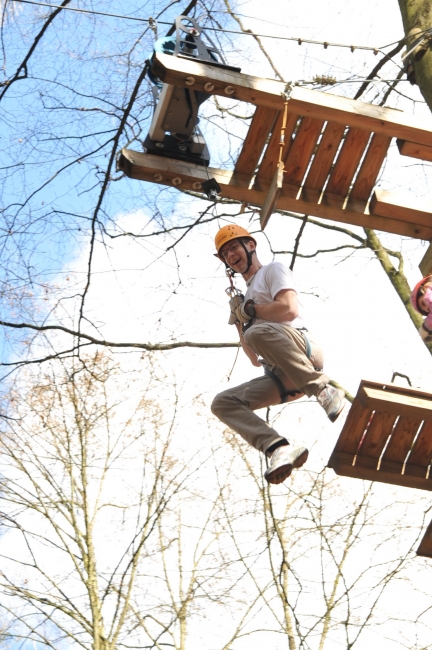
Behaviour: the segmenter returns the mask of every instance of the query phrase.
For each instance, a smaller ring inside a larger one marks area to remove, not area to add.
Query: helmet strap
[[[257,254],[255,250],[251,251],[248,250],[244,242],[243,238],[240,239],[241,244],[245,251],[247,256],[248,265],[244,273],[248,272],[251,266],[253,261],[252,258],[253,254]]]

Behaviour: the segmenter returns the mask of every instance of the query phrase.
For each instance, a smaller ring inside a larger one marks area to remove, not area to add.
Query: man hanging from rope
[[[215,238],[217,255],[233,273],[240,273],[248,286],[245,296],[232,294],[230,302],[231,311],[229,323],[237,326],[242,348],[254,366],[264,366],[265,375],[218,394],[212,403],[212,412],[223,422],[239,434],[250,444],[268,457],[269,465],[264,476],[269,483],[279,484],[289,477],[293,469],[301,467],[307,461],[308,451],[305,447],[291,447],[287,439],[278,433],[252,411],[296,399],[304,395],[315,397],[333,423],[338,417],[344,406],[344,392],[329,385],[329,378],[322,372],[323,362],[322,352],[306,329],[303,317],[303,310],[292,271],[279,262],[262,265],[256,256],[256,240],[243,228],[236,225],[228,225],[220,229]]]

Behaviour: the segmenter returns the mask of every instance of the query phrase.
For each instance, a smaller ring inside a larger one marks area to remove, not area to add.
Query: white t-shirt
[[[267,304],[274,301],[276,295],[283,289],[290,289],[296,291],[298,302],[298,316],[292,321],[283,322],[295,328],[301,328],[306,327],[304,321],[304,309],[301,303],[297,286],[292,271],[283,264],[279,262],[272,262],[267,265],[263,265],[247,283],[247,290],[245,296],[245,301],[253,299],[256,304]],[[264,319],[255,318],[254,323],[269,322]]]

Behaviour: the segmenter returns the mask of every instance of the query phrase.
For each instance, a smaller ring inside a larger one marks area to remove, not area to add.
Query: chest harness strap
[[[265,366],[264,370],[264,374],[268,376],[274,380],[277,385],[280,395],[281,401],[280,403],[282,404],[287,402],[289,397],[297,395],[302,394],[302,390],[295,389],[287,390],[284,385],[280,378],[269,368]],[[310,342],[304,331],[299,329],[304,339],[305,345],[306,346],[305,353],[308,359],[311,359],[312,351]],[[320,371],[323,369],[321,368],[315,368],[315,370]]]

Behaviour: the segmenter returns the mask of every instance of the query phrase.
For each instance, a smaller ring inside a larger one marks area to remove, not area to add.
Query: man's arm
[[[298,315],[298,303],[296,290],[288,289],[283,289],[277,293],[273,302],[263,305],[255,304],[255,313],[257,318],[261,318],[273,322],[293,321]]]
[[[258,355],[248,346],[244,340],[244,337],[242,331],[241,324],[237,322],[236,325],[239,334],[240,340],[241,345],[245,353],[255,367],[261,367],[262,364],[258,361]]]

